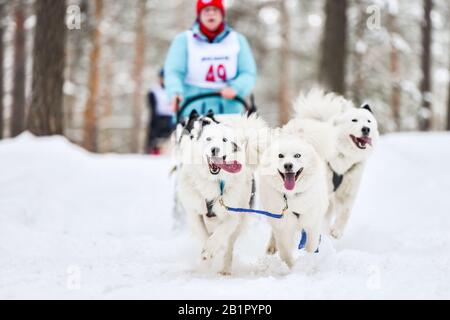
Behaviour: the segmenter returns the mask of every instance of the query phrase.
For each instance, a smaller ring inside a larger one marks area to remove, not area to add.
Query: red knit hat
[[[224,17],[225,15],[225,9],[224,5],[223,0],[198,0],[197,3],[197,16],[199,16],[201,11],[206,7],[211,6],[218,8],[221,12]]]

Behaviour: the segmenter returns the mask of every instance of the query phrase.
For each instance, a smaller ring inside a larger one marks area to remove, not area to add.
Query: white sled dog
[[[294,108],[296,112],[296,118],[290,121],[283,129],[287,132],[303,137],[315,146],[319,153],[327,162],[330,197],[330,204],[327,215],[327,229],[331,236],[337,239],[341,238],[350,216],[353,205],[357,195],[366,161],[372,153],[379,139],[378,125],[369,105],[365,104],[360,108],[354,107],[353,103],[333,93],[326,93],[319,89],[314,89],[306,94],[301,94],[294,104]]]
[[[299,240],[303,229],[307,233],[306,251],[312,253],[318,249],[322,224],[328,208],[328,189],[326,168],[325,163],[315,150],[312,145],[295,136],[281,133],[272,140],[267,150],[263,153],[259,169],[260,191],[261,202],[264,210],[273,213],[283,213],[282,219],[269,219],[272,229],[272,236],[267,251],[270,255],[278,251],[282,260],[291,268],[294,263],[292,253]]]
[[[253,147],[249,141],[251,131],[256,131],[265,127],[265,123],[255,115],[238,117],[219,123],[211,112],[205,116],[200,116],[194,111],[185,126],[178,130],[180,164],[178,177],[177,192],[181,203],[187,213],[189,223],[192,229],[200,239],[203,245],[201,259],[213,269],[223,275],[231,274],[234,244],[243,226],[246,215],[228,212],[221,202],[229,207],[244,208],[249,208],[253,191],[253,174],[257,164],[252,165],[248,158]]]

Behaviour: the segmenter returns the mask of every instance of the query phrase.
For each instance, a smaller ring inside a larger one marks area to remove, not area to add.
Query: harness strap
[[[339,189],[343,182],[345,175],[346,175],[352,171],[358,164],[359,163],[354,164],[349,170],[342,174],[338,174],[332,167],[330,163],[328,163],[328,166],[333,173],[333,177],[332,180],[334,189],[333,192],[335,192]]]
[[[224,194],[225,182],[222,180],[220,180],[219,184],[220,190],[220,195],[222,198]]]
[[[242,213],[253,213],[266,216],[272,218],[277,219],[281,219],[289,208],[287,196],[286,194],[282,195],[285,202],[285,206],[283,209],[281,214],[277,214],[266,211],[250,209],[240,208],[234,208],[226,206],[224,202],[223,198],[225,187],[225,183],[222,179],[219,183],[220,193],[219,203],[229,212]],[[306,230],[302,229],[300,241],[298,248],[300,251],[306,247],[307,239],[307,235]],[[299,219],[300,215],[297,213],[293,212]],[[318,253],[319,249],[315,252]]]
[[[304,229],[302,229],[300,241],[298,248],[298,250],[301,250],[305,248],[306,247],[307,239],[307,235]]]
[[[205,200],[207,211],[206,217],[211,218],[216,217],[216,215],[213,211],[213,207],[215,202],[214,200],[212,201]]]
[[[344,175],[341,175],[337,174],[333,169],[333,179],[332,179],[334,190],[332,191],[336,192],[339,189],[342,184],[344,177]]]
[[[241,208],[233,208],[225,206],[227,210],[231,212],[242,213],[253,213],[267,216],[271,218],[277,219],[281,219],[283,216],[283,214],[275,214],[270,212],[258,210]]]
[[[266,211],[242,208],[235,208],[227,206],[224,202],[223,197],[225,189],[225,183],[222,179],[219,183],[220,192],[220,196],[219,201],[220,205],[224,207],[227,211],[231,212],[240,213],[253,213],[266,216],[272,218],[277,219],[281,219],[289,208],[286,195],[284,195],[285,205],[283,209],[281,214],[277,214]]]
[[[306,248],[307,238],[307,234],[305,230],[303,229],[302,229],[300,241],[298,248],[298,250],[302,250]],[[319,246],[316,250],[315,253],[319,253],[319,248],[322,241],[322,236],[320,236],[319,241]]]

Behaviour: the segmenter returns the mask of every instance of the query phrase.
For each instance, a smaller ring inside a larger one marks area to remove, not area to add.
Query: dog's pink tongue
[[[284,183],[284,187],[288,190],[290,191],[294,189],[295,187],[296,182],[295,179],[295,173],[287,173],[285,174]]]
[[[364,137],[360,138],[363,142],[372,146],[372,139],[369,137]]]
[[[222,169],[230,173],[237,173],[241,171],[242,167],[242,166],[238,161],[234,161],[232,162],[228,162],[216,163],[217,166]]]

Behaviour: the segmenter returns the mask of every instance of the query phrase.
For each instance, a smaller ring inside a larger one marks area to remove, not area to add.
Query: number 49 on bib
[[[211,65],[208,70],[206,77],[206,81],[211,82],[213,82],[220,81],[215,79],[219,79],[224,82],[227,80],[227,76],[226,69],[224,65],[220,64],[215,69],[215,65]]]

